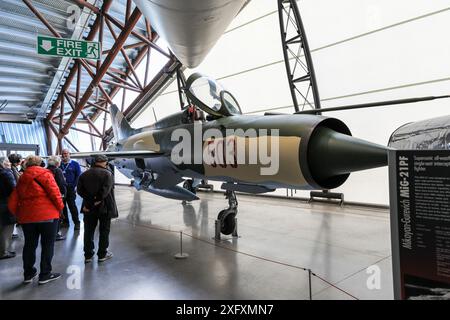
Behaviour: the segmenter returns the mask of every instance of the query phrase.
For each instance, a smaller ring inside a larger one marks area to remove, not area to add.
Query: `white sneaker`
[[[23,283],[26,284],[28,284],[32,282],[34,278],[35,279],[36,278],[38,274],[37,271],[32,276],[24,278],[24,279]]]
[[[112,258],[113,257],[113,253],[111,252],[107,252],[107,254],[105,256],[98,259],[99,262],[103,262],[107,260]]]
[[[51,282],[60,278],[61,276],[61,274],[57,273],[52,273],[45,278],[39,279],[39,285],[42,285]]]

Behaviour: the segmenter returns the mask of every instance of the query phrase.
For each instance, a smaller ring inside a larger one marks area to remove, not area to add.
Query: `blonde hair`
[[[50,165],[58,167],[60,165],[61,161],[60,157],[55,155],[53,155],[49,157],[47,161],[47,164]]]
[[[28,156],[27,156],[23,164],[25,168],[27,168],[33,166],[40,166],[42,162],[42,158],[36,155],[30,155]]]

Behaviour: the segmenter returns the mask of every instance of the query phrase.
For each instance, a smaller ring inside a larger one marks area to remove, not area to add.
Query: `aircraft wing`
[[[97,155],[106,155],[109,159],[122,158],[151,158],[160,157],[164,155],[163,153],[156,152],[144,150],[133,150],[131,151],[115,151],[111,152],[105,151],[97,151],[85,152],[71,153],[70,157],[76,159],[81,159],[93,157]]]

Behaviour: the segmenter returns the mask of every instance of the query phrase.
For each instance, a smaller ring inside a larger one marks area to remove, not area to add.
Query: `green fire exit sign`
[[[92,59],[96,60],[100,59],[101,55],[101,46],[99,42],[76,40],[60,38],[56,38],[45,36],[37,36],[37,53],[43,55],[77,58]]]

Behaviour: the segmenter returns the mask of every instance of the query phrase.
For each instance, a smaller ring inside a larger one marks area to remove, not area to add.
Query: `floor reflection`
[[[142,208],[141,197],[141,193],[138,191],[134,191],[133,194],[133,199],[131,202],[131,206],[128,214],[126,218],[128,221],[132,222],[134,226],[142,221],[141,220]],[[151,220],[147,221],[151,224]]]
[[[197,227],[197,215],[196,211],[190,202],[184,202],[182,203],[183,211],[183,220],[184,224],[188,227],[192,227],[192,229],[196,229]]]
[[[201,199],[200,201],[188,202],[178,202],[175,200],[168,200],[163,204],[160,202],[156,203],[148,201],[145,192],[141,191],[133,190],[132,195],[132,200],[126,201],[131,205],[128,207],[124,205],[125,201],[120,202],[126,198],[122,195],[117,196],[119,211],[127,214],[120,219],[124,218],[135,227],[141,225],[156,225],[162,227],[169,226],[185,226],[187,232],[192,233],[193,236],[200,236],[209,237],[211,231],[209,217],[209,199]]]
[[[208,200],[202,199],[199,206],[197,210],[195,208],[192,203],[186,202],[182,202],[183,212],[183,221],[186,227],[190,227],[194,236],[204,236],[208,235],[209,223],[208,217],[209,215],[208,204]]]
[[[382,216],[348,214],[341,210],[339,215],[330,214],[337,208],[331,206],[299,204],[289,201],[240,196],[239,224],[241,238],[214,242],[214,220],[225,205],[222,194],[200,193],[201,200],[183,204],[179,201],[169,200],[144,192],[122,187],[116,189],[116,197],[121,217],[113,222],[110,238],[114,258],[105,263],[84,264],[83,247],[83,229],[75,233],[72,228],[68,230],[67,240],[55,244],[54,271],[63,273],[63,279],[50,285],[40,286],[36,283],[26,286],[22,286],[22,270],[21,251],[23,239],[16,240],[17,258],[0,262],[0,299],[211,299],[300,299],[308,295],[308,282],[304,271],[256,258],[260,257],[284,263],[306,267],[334,282],[345,281],[342,287],[362,298],[391,298],[390,280],[383,280],[386,284],[377,292],[366,290],[366,277],[365,268],[390,252],[388,212]],[[81,290],[68,290],[67,283],[72,275],[66,271],[69,266],[77,266],[81,272]],[[180,252],[180,233],[181,229],[187,236],[182,236],[183,252],[189,253],[189,259],[175,260],[173,255]],[[333,288],[319,296],[325,298],[342,298],[342,294]],[[313,285],[313,293],[325,289],[327,285],[317,280]],[[380,267],[385,274],[391,274],[391,265],[387,259]],[[364,270],[349,278],[356,270]]]

